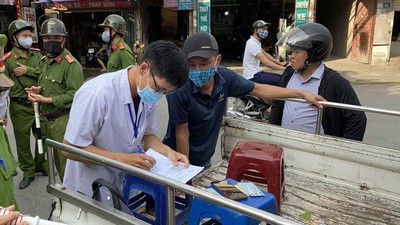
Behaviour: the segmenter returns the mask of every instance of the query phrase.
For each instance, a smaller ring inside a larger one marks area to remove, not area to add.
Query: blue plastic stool
[[[208,218],[212,219],[224,225],[242,225],[246,224],[251,225],[258,225],[261,221],[252,218],[240,213],[209,202],[203,200],[199,198],[194,198],[190,212],[188,223],[188,225],[199,225],[202,220]],[[243,200],[238,200],[238,202],[272,213],[278,215],[278,211],[276,203],[275,196],[267,192],[263,191],[264,196],[259,196],[249,197]],[[236,184],[237,181],[227,178],[227,180],[232,184]]]
[[[166,204],[166,187],[164,186],[139,177],[129,174],[125,176],[123,187],[123,197],[128,206],[136,217],[151,224],[160,225],[165,225],[167,217],[166,212],[167,211]],[[175,195],[175,205],[176,209],[183,210],[176,217],[176,224],[180,225],[187,221],[188,216],[190,211],[190,207],[192,202],[192,196],[186,195],[186,193],[184,198]],[[140,206],[146,202],[146,207],[154,207],[156,213],[155,220],[154,220],[136,212],[134,210]],[[142,192],[129,200],[131,190],[138,190]]]

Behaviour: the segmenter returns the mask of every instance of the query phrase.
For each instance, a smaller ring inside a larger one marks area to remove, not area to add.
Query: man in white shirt
[[[262,71],[260,67],[260,62],[264,65],[274,70],[284,70],[285,68],[286,62],[281,62],[273,57],[268,53],[263,50],[261,44],[261,40],[266,38],[268,35],[268,27],[270,24],[262,20],[258,20],[253,23],[253,33],[248,40],[246,44],[243,61],[243,77],[258,83],[274,85],[277,85],[279,80],[280,76],[279,74],[271,73]]]
[[[107,157],[137,167],[148,170],[154,165],[155,161],[152,157],[137,152],[143,142],[144,149],[151,148],[166,156],[173,161],[176,166],[180,160],[188,166],[188,158],[165,145],[156,137],[157,127],[157,118],[156,103],[162,95],[173,91],[187,80],[189,69],[186,55],[171,42],[163,41],[156,41],[147,46],[144,50],[141,60],[136,67],[132,67],[96,77],[83,85],[75,95],[64,139],[66,143],[84,150]],[[90,196],[92,195],[92,182],[98,178],[102,178],[120,186],[125,173],[119,170],[96,164],[87,160],[68,153],[64,153],[68,158],[64,180],[64,186]]]

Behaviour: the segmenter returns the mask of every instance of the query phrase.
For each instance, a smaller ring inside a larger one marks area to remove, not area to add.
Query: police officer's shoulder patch
[[[121,51],[122,50],[125,48],[125,47],[123,42],[119,44],[121,45],[119,46]]]
[[[29,50],[34,51],[39,51],[40,53],[40,49],[36,48],[29,48]]]
[[[65,55],[65,59],[69,62],[67,63],[71,63],[70,64],[74,62],[75,60],[72,56],[68,55]]]
[[[4,53],[3,60],[4,61],[6,61],[11,55],[10,51],[9,53],[8,51],[5,55]]]

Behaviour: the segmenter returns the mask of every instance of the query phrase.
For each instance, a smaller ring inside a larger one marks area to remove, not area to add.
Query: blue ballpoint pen
[[[139,153],[146,154],[146,153],[140,145],[138,143],[137,147],[139,151]]]

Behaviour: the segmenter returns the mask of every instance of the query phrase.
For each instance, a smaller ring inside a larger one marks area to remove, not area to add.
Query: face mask
[[[146,87],[142,90],[141,91],[137,85],[137,92],[141,99],[143,101],[149,104],[155,104],[161,97],[161,95],[157,93],[151,88],[150,87],[147,81],[147,83]],[[139,83],[140,85],[140,80]]]
[[[17,39],[20,46],[25,49],[29,49],[31,47],[32,43],[32,38],[30,37],[26,37],[28,38],[19,38]]]
[[[52,41],[48,41],[50,42],[43,42],[43,44],[44,50],[48,52],[51,58],[52,57],[57,57],[63,50],[62,46],[62,42]]]
[[[189,78],[196,86],[200,88],[204,86],[211,78],[217,71],[216,67],[217,59],[213,67],[211,67],[205,70],[203,70],[195,69],[189,72]]]
[[[102,40],[107,43],[111,42],[110,41],[110,32],[104,31],[102,34]]]
[[[258,32],[257,31],[258,36],[262,39],[265,39],[268,35],[268,30],[263,30]]]

